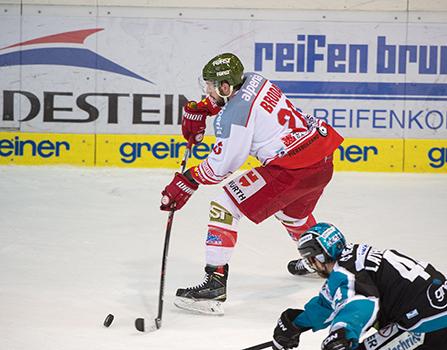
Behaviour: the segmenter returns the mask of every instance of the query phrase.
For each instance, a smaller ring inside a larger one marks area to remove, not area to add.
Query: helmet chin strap
[[[215,89],[216,93],[224,100],[225,104],[227,103],[229,98],[232,94],[234,89],[232,85],[228,85],[230,86],[230,89],[228,95],[224,95],[220,90],[220,88],[217,83],[215,87]]]

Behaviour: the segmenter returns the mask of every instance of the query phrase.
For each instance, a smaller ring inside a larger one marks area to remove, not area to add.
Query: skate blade
[[[181,309],[189,311],[194,313],[203,314],[209,315],[220,316],[224,315],[224,310],[222,302],[214,300],[196,300],[187,298],[179,297],[174,298],[174,305]]]

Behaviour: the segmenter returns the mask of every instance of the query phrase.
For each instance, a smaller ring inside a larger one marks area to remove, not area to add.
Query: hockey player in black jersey
[[[311,228],[302,235],[298,243],[298,249],[303,258],[323,277],[327,279],[318,296],[314,297],[305,305],[304,309],[288,309],[281,314],[273,336],[273,349],[291,349],[298,346],[301,333],[310,329],[316,331],[330,326],[330,333],[322,344],[322,350],[349,350],[359,348],[359,340],[371,327],[380,328],[390,325],[415,335],[409,342],[386,347],[369,347],[366,343],[361,345],[360,349],[392,349],[443,350],[447,349],[447,282],[444,274],[436,270],[431,264],[417,261],[394,250],[378,250],[365,244],[346,244],[344,235],[332,224],[320,223]]]

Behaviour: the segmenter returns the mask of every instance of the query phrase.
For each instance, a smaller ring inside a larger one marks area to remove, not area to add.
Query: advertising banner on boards
[[[375,13],[345,13],[342,20],[325,20],[307,19],[287,20],[209,19],[152,18],[121,15],[116,11],[113,16],[70,16],[54,7],[51,14],[14,16],[2,14],[0,24],[0,131],[39,133],[102,135],[180,135],[181,106],[189,99],[198,99],[203,95],[198,83],[202,67],[211,57],[223,52],[234,52],[241,58],[247,71],[254,71],[274,81],[294,103],[297,108],[323,119],[333,126],[348,140],[382,140],[379,149],[386,139],[399,153],[400,162],[388,161],[386,168],[409,169],[403,163],[405,149],[409,150],[403,140],[431,140],[433,146],[416,158],[427,158],[431,148],[444,152],[444,146],[435,144],[447,139],[447,23],[440,21],[422,22],[393,19],[389,16],[379,22]],[[212,136],[211,124],[206,132]]]

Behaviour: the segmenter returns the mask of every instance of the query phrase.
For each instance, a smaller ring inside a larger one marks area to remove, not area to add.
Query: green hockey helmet
[[[235,55],[231,53],[224,53],[218,55],[209,61],[204,67],[202,73],[203,80],[208,81],[218,82],[219,84],[224,81],[227,81],[230,86],[235,86],[239,85],[243,82],[243,78],[244,68],[242,63],[239,58]]]

